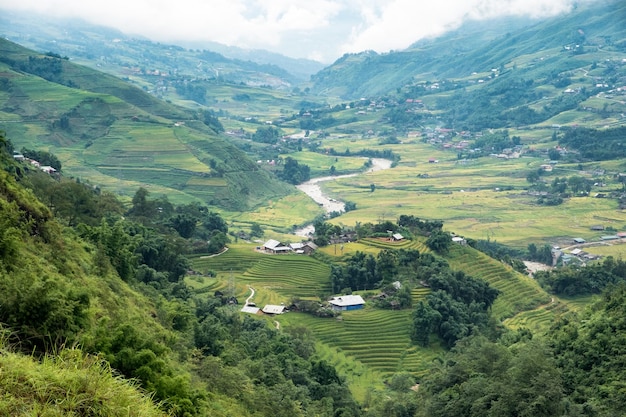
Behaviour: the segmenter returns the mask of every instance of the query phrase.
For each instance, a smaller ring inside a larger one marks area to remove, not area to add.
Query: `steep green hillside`
[[[35,415],[56,416],[77,416],[81,415],[121,417],[131,417],[166,416],[165,412],[159,409],[152,401],[148,395],[130,382],[115,376],[114,371],[95,356],[88,356],[77,350],[66,350],[56,357],[46,357],[41,363],[32,357],[11,352],[6,346],[0,344],[0,390],[3,394],[0,400],[0,414],[8,416],[23,417]]]
[[[245,210],[277,196],[283,196],[292,190],[261,169],[240,150],[230,144],[215,129],[220,130],[214,119],[204,123],[205,117],[201,114],[170,105],[114,77],[77,65],[57,56],[40,55],[2,39],[0,43],[0,126],[14,142],[17,148],[46,149],[58,155],[67,174],[83,178],[120,194],[131,195],[140,186],[150,187],[156,194],[167,194],[175,201],[198,201],[231,210]]]
[[[558,17],[519,29],[522,22],[517,22],[507,25],[508,21],[480,22],[480,30],[476,29],[477,23],[471,23],[456,31],[430,41],[422,41],[407,50],[380,54],[365,52],[358,54],[348,54],[312,77],[313,91],[330,95],[340,95],[347,98],[369,97],[389,93],[400,87],[415,82],[469,79],[474,72],[479,77],[489,76],[492,69],[515,67],[521,69],[530,66],[545,73],[581,68],[594,61],[603,61],[611,50],[624,52],[625,29],[623,23],[626,15],[623,2],[612,1],[606,3],[581,6],[569,15]],[[577,64],[569,64],[571,53],[554,56],[566,46],[570,52],[587,55]]]
[[[335,416],[340,409],[350,409],[353,416],[359,411],[344,380],[337,375],[333,366],[315,355],[314,342],[306,328],[283,333],[264,320],[243,316],[223,299],[202,293],[197,296],[182,280],[188,265],[183,253],[188,244],[166,227],[158,230],[145,215],[141,224],[131,221],[139,213],[108,211],[105,206],[98,225],[63,226],[25,185],[42,180],[10,157],[11,143],[0,134],[0,322],[0,415],[34,415],[67,416],[166,415],[180,417],[205,416]],[[96,195],[93,189],[80,183],[44,175],[50,185],[36,192],[49,201],[58,183],[73,184],[75,193],[59,196],[54,211],[69,203],[84,207],[84,193]],[[178,270],[166,270],[166,262]]]

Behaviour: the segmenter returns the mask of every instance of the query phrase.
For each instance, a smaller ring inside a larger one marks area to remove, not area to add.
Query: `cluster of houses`
[[[274,239],[268,239],[259,249],[264,251],[268,253],[276,254],[291,253],[306,254],[310,254],[319,248],[315,243],[310,241],[291,243],[286,244]]]
[[[332,310],[337,312],[344,311],[350,311],[364,308],[365,302],[360,295],[342,295],[331,298],[328,302]],[[253,303],[247,303],[241,310],[242,312],[252,314],[280,315],[290,311],[284,304],[278,305],[265,305],[262,309],[258,307]]]
[[[580,247],[578,247],[588,242],[585,239],[578,237],[572,239],[572,243],[577,246],[568,253],[563,252],[559,246],[555,246],[552,248],[553,260],[553,265],[557,264],[559,259],[564,265],[577,260],[583,262],[600,259],[601,256],[589,253]],[[598,240],[600,242],[620,241],[623,242],[626,237],[626,232],[618,232],[614,234],[601,235]],[[596,231],[604,231],[605,227],[602,225],[592,225],[589,230]]]
[[[42,165],[37,161],[33,159],[27,158],[23,155],[18,152],[14,152],[13,157],[16,161],[27,162],[31,164],[33,166],[44,172],[49,174],[53,174],[57,172],[58,171],[54,168],[50,166],[46,165]]]

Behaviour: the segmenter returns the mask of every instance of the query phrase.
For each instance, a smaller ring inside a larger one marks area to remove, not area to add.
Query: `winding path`
[[[251,292],[250,296],[246,299],[245,305],[248,305],[253,297],[254,297],[255,293],[255,291],[253,287],[249,286]]]

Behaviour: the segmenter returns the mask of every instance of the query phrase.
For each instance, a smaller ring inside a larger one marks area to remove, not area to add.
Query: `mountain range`
[[[37,49],[39,53],[2,38],[0,42],[0,126],[18,146],[53,151],[63,162],[66,172],[130,196],[138,186],[151,186],[155,192],[167,194],[180,201],[201,201],[228,210],[246,210],[295,191],[256,163],[283,157],[289,150],[278,145],[266,146],[250,140],[254,133],[270,124],[286,136],[313,130],[342,133],[390,132],[396,135],[426,126],[471,131],[505,128],[547,129],[553,126],[582,124],[597,128],[622,125],[626,107],[623,100],[626,83],[626,4],[616,1],[584,7],[561,17],[535,22],[512,18],[466,25],[439,38],[419,41],[406,50],[381,54],[372,51],[346,55],[319,72],[317,63],[282,60],[283,68],[260,61],[259,54],[250,52],[259,62],[246,61],[209,50],[190,49],[126,37],[117,31],[76,22],[58,21],[54,24],[36,25],[36,16],[2,15],[3,34]],[[376,111],[365,125],[348,109],[355,106]],[[306,74],[312,74],[309,82],[302,80]],[[243,51],[230,50],[234,56]]]

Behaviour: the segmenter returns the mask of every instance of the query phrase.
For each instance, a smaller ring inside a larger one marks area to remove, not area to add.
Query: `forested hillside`
[[[116,76],[137,80],[157,79],[163,75],[185,77],[189,79],[200,77],[217,79],[226,82],[287,88],[307,79],[309,75],[322,67],[320,63],[303,59],[298,60],[265,51],[244,49],[208,42],[199,42],[189,45],[164,44],[140,37],[130,36],[114,29],[92,25],[78,19],[61,19],[50,16],[5,10],[0,17],[3,37],[40,52],[53,51],[82,63],[97,63],[98,68]]]
[[[154,198],[144,189],[137,190],[130,206],[124,207],[114,196],[67,178],[51,176],[11,158],[12,143],[2,136],[0,195],[0,321],[3,332],[1,369],[3,394],[0,410],[12,415],[29,415],[60,407],[67,416],[88,408],[93,415],[127,415],[132,402],[131,415],[352,416],[616,416],[624,406],[619,384],[626,372],[619,361],[626,292],[622,262],[606,262],[578,278],[580,282],[606,275],[612,286],[599,302],[579,317],[572,312],[562,316],[548,331],[532,332],[523,327],[513,330],[502,327],[492,313],[493,302],[504,296],[497,313],[516,298],[512,274],[506,283],[490,277],[497,290],[488,281],[450,270],[446,257],[455,265],[463,264],[466,251],[451,247],[450,236],[441,231],[442,224],[404,215],[400,225],[363,223],[358,232],[378,255],[359,253],[332,262],[330,254],[309,260],[301,283],[290,289],[284,284],[294,279],[297,257],[253,254],[247,264],[228,257],[213,258],[232,274],[234,265],[241,272],[254,265],[247,279],[275,286],[280,277],[282,292],[302,291],[306,280],[325,278],[328,286],[378,286],[389,296],[373,298],[365,314],[390,321],[376,339],[393,335],[393,341],[411,334],[414,343],[401,358],[407,368],[388,368],[385,386],[374,381],[358,403],[352,396],[348,382],[326,357],[315,335],[331,346],[338,343],[348,353],[366,342],[368,355],[378,354],[378,343],[361,335],[359,343],[346,341],[353,330],[333,335],[324,327],[357,325],[359,318],[306,318],[305,310],[316,303],[299,301],[302,311],[285,321],[245,315],[223,293],[189,285],[196,280],[217,280],[213,273],[195,278],[187,256],[221,251],[229,243],[228,228],[218,215],[197,204],[173,205],[165,197]],[[388,228],[412,237],[395,249],[375,235],[387,236]],[[556,291],[560,277],[540,279]],[[416,351],[432,359],[418,373],[416,365],[424,366]],[[435,343],[431,353],[417,346]],[[281,278],[280,270],[288,267],[293,273]],[[372,368],[386,366],[373,357]],[[429,235],[424,247],[418,236]],[[338,230],[327,228],[329,238]],[[270,263],[263,268],[260,256]],[[400,291],[393,280],[402,280]],[[493,271],[496,260],[486,265]]]
[[[346,385],[330,365],[316,357],[313,340],[304,328],[280,333],[265,321],[245,317],[227,304],[226,297],[195,296],[183,281],[189,266],[185,255],[195,251],[220,251],[228,240],[227,227],[219,216],[198,205],[175,207],[166,200],[148,198],[145,190],[139,189],[130,208],[125,210],[115,197],[69,179],[54,178],[13,160],[11,142],[0,137],[0,324],[2,331],[2,397],[0,409],[10,415],[62,412],[66,415],[130,415],[225,415],[253,416],[336,415],[341,410],[359,410]],[[43,204],[35,194],[50,202]]]
[[[227,59],[220,54],[122,38],[119,33],[93,30],[108,41],[65,44],[81,58],[66,56],[54,48],[41,54],[0,38],[0,415],[403,417],[510,416],[610,417],[624,415],[626,264],[622,259],[626,237],[626,129],[626,6],[618,1],[579,5],[572,13],[528,26],[526,19],[474,23],[439,38],[420,41],[404,52],[348,54],[298,87],[281,69]],[[342,300],[357,300],[342,311]]]
[[[261,169],[243,152],[224,139],[222,125],[209,110],[193,111],[167,103],[115,77],[77,65],[56,54],[38,54],[3,39],[0,43],[0,120],[9,136],[19,139],[20,145],[30,149],[53,150],[62,162],[65,173],[80,176],[129,196],[140,186],[151,184],[156,192],[176,196],[179,201],[196,201],[232,210],[251,208],[270,198],[287,194],[293,191]]]

